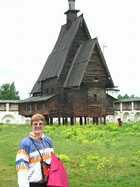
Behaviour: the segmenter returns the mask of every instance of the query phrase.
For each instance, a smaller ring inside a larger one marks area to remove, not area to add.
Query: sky
[[[5,83],[10,83],[15,82],[16,88],[19,92],[21,99],[28,98],[32,88],[42,70],[43,67],[56,42],[61,26],[66,23],[66,17],[64,13],[68,8],[68,0],[0,0],[0,86]],[[140,78],[139,74],[140,70],[140,57],[139,53],[140,49],[140,21],[139,0],[76,0],[76,9],[80,10],[79,15],[83,13],[92,38],[97,37],[101,48],[103,52],[110,72],[115,85],[121,91],[116,94],[124,94],[140,96],[140,85],[139,87]]]

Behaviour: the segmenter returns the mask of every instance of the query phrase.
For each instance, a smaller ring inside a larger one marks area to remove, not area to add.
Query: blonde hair
[[[40,120],[44,122],[45,124],[45,117],[41,114],[38,113],[34,114],[31,118],[31,126],[33,122],[34,121],[39,121]]]

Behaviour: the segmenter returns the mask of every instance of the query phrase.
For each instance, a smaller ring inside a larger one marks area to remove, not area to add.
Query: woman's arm
[[[27,148],[27,146],[25,141],[22,141],[20,145],[19,149],[16,156],[16,168],[17,172],[18,182],[19,187],[29,187],[29,180],[28,178],[29,174],[28,169],[29,171],[29,156],[27,150],[26,146]]]

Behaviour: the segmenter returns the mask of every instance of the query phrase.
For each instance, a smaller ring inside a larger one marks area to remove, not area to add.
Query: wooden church
[[[31,91],[31,97],[24,100],[20,102],[19,110],[20,114],[26,116],[30,116],[36,113],[40,113],[44,114],[48,123],[53,123],[53,118],[58,118],[59,125],[62,120],[65,124],[69,118],[71,123],[73,125],[77,116],[80,120],[80,124],[87,123],[87,118],[91,117],[94,122],[98,123],[98,119],[100,118],[104,119],[105,124],[105,116],[113,114],[113,104],[114,98],[107,94],[107,90],[114,88],[114,84],[112,79],[104,57],[97,38],[91,38],[88,28],[84,19],[83,14],[79,16],[77,15],[79,11],[75,9],[75,0],[68,0],[69,4],[69,10],[65,12],[66,17],[67,19],[66,24],[62,25],[61,30],[56,43],[43,68],[43,69]]]

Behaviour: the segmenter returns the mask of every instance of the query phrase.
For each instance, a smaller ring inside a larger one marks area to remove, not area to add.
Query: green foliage
[[[129,94],[126,94],[123,96],[119,94],[118,97],[118,99],[125,99],[132,98],[127,95]]]
[[[120,99],[128,99],[135,98],[137,97],[133,94],[129,96],[128,94],[123,95],[119,94],[117,98]]]
[[[16,90],[14,82],[10,83],[12,84],[7,83],[2,85],[0,88],[0,100],[19,100],[20,98],[18,94],[20,93],[17,91]]]
[[[114,124],[109,124],[105,126],[96,126],[92,125],[80,126],[79,125],[73,126],[60,126],[56,125],[52,126],[46,126],[45,131],[53,140],[55,148],[55,152],[64,163],[69,175],[70,187],[140,187],[140,182],[139,178],[140,174],[140,123],[137,124],[127,124],[122,127],[121,128]],[[19,143],[22,138],[28,135],[28,134],[32,127],[25,125],[19,126],[1,125],[0,130],[0,187],[5,187],[9,186],[13,187],[17,187],[17,183],[15,167],[15,158]]]

